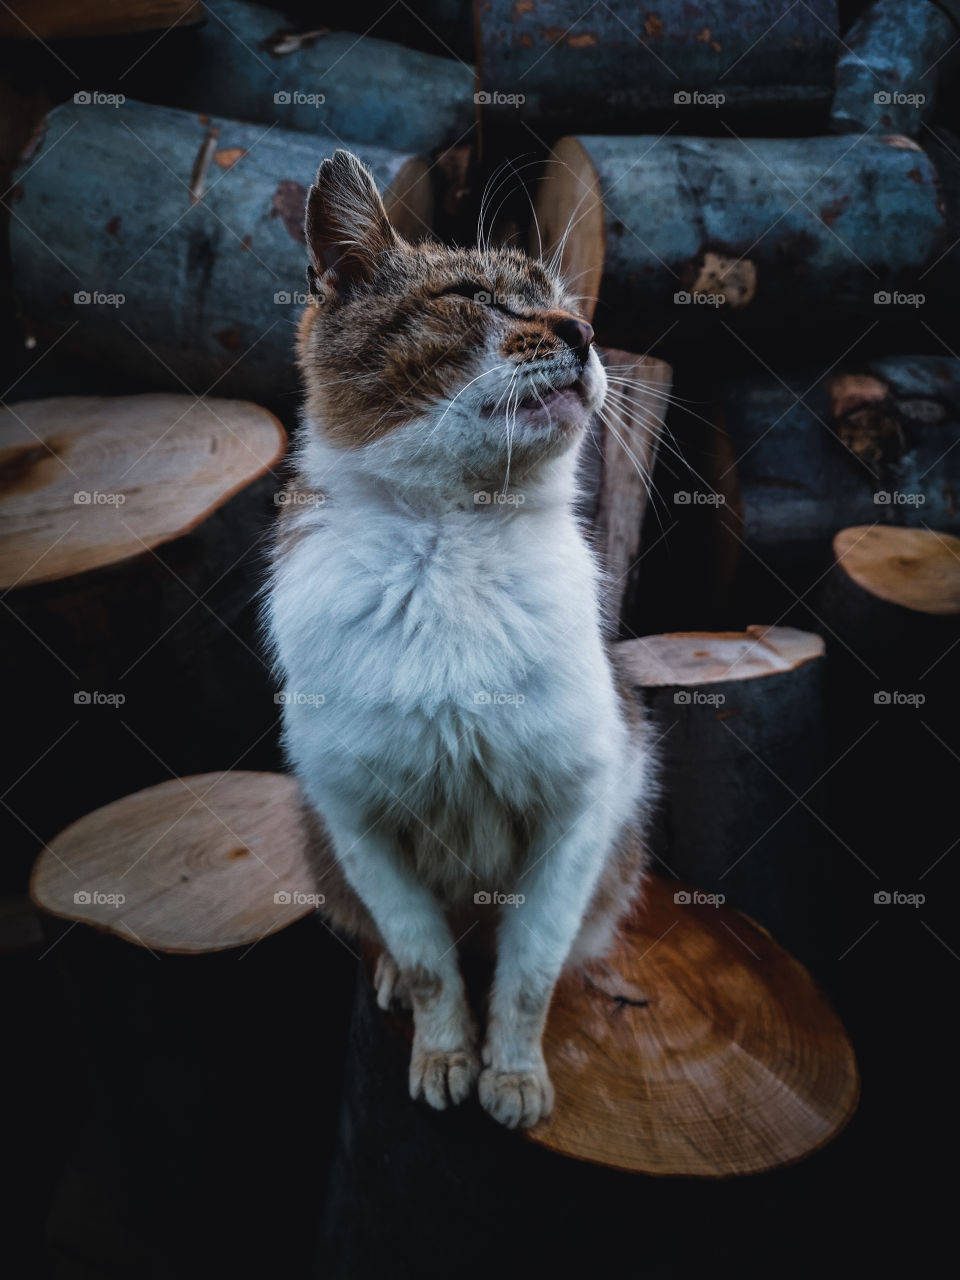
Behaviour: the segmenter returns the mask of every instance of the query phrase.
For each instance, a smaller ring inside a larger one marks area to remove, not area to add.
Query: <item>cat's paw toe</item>
[[[412,1009],[412,1003],[407,986],[394,959],[387,951],[382,951],[378,959],[374,977],[374,983],[378,1007],[385,1012],[397,1007],[408,1011]]]
[[[479,1073],[479,1062],[473,1049],[437,1050],[418,1049],[415,1045],[411,1059],[410,1074],[410,1095],[415,1100],[422,1099],[435,1109],[443,1110],[449,1105],[456,1105],[464,1101],[472,1091]]]
[[[517,1127],[530,1128],[548,1117],[553,1107],[554,1091],[545,1066],[525,1071],[505,1071],[487,1066],[479,1077],[479,1099],[485,1110],[499,1122],[512,1129]]]

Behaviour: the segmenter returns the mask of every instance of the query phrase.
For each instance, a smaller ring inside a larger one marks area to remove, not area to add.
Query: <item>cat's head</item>
[[[352,454],[362,468],[404,486],[475,487],[501,481],[508,472],[513,485],[534,477],[547,460],[569,452],[605,396],[606,378],[592,342],[593,333],[556,275],[517,250],[450,249],[431,242],[414,246],[401,239],[390,225],[372,176],[352,154],[340,150],[322,163],[307,202],[308,279],[312,301],[301,321],[298,346],[310,421],[329,445]]]

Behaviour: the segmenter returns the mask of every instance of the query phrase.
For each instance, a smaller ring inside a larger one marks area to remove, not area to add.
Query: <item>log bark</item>
[[[960,533],[960,458],[953,446],[960,425],[960,360],[936,356],[887,356],[850,363],[823,378],[822,369],[811,366],[782,372],[778,378],[764,375],[730,379],[720,399],[725,424],[734,448],[740,482],[745,539],[752,553],[741,553],[741,571],[754,584],[763,573],[806,587],[830,567],[832,537],[848,523],[926,526]]]
[[[42,340],[62,338],[65,351],[102,363],[117,363],[154,386],[245,395],[288,406],[298,386],[293,364],[293,326],[305,299],[304,200],[321,159],[335,148],[328,140],[129,102],[119,107],[68,102],[47,116],[44,136],[8,196],[15,289],[28,322]],[[376,147],[357,147],[356,151],[374,172],[395,225],[409,238],[420,239],[430,227],[432,200],[423,159]],[[82,191],[64,219],[64,204],[78,184]]]
[[[276,761],[276,705],[258,634],[255,600],[262,574],[263,541],[269,530],[280,482],[272,472],[284,449],[285,435],[273,416],[251,404],[159,395],[21,402],[0,415],[3,552],[0,565],[5,607],[0,618],[0,639],[17,678],[9,692],[12,723],[17,723],[21,771],[3,809],[4,876],[20,882],[37,848],[57,830],[92,807],[169,776],[231,766],[240,758],[272,766]]]
[[[416,153],[456,144],[472,131],[475,118],[473,67],[463,62],[351,32],[330,30],[319,15],[311,28],[295,28],[275,10],[237,0],[209,0],[207,22],[178,43],[175,75],[163,45],[138,64],[120,87],[131,97],[231,119],[279,125],[358,144]]]
[[[828,0],[808,6],[786,6],[779,0],[724,0],[698,18],[682,0],[667,0],[652,11],[617,11],[603,5],[585,9],[574,0],[558,0],[547,7],[504,0],[476,0],[478,79],[488,98],[483,111],[516,119],[518,113],[540,129],[621,130],[652,111],[690,111],[690,105],[674,95],[722,93],[724,109],[771,109],[782,112],[789,104],[814,109],[830,101],[837,27],[836,5]]]
[[[845,35],[836,68],[836,89],[830,111],[830,130],[840,133],[865,133],[872,130],[915,137],[934,109],[940,80],[950,67],[949,54],[960,33],[949,13],[933,0],[873,0]]]
[[[86,0],[81,5],[74,0],[12,0],[0,9],[0,38],[27,39],[37,40],[112,35],[156,30],[201,22],[203,17],[203,6],[199,0]]]
[[[406,1078],[411,1030],[409,1019],[378,1011],[367,972],[360,975],[346,1068],[340,1140],[324,1214],[323,1274],[338,1277],[384,1274],[400,1276],[434,1275],[436,1256],[449,1258],[463,1239],[472,1241],[464,1274],[487,1275],[506,1245],[520,1204],[535,1217],[558,1213],[570,1229],[536,1237],[537,1256],[546,1265],[580,1252],[587,1233],[594,1259],[603,1254],[594,1216],[576,1213],[576,1204],[604,1203],[610,1225],[611,1251],[622,1251],[637,1193],[667,1217],[697,1198],[696,1181],[773,1168],[815,1150],[839,1132],[857,1106],[858,1082],[854,1057],[841,1025],[803,968],[751,921],[728,908],[676,901],[677,888],[654,877],[608,962],[563,977],[554,995],[543,1044],[558,1096],[551,1119],[525,1136],[503,1130],[471,1103],[441,1114],[408,1099]],[[429,1232],[404,1230],[423,1203],[432,1206]],[[646,1258],[659,1258],[657,1232],[647,1232]],[[628,1172],[657,1175],[638,1188]],[[522,1257],[532,1242],[516,1241]]]
[[[907,138],[866,138],[854,149],[845,138],[755,139],[746,145],[736,138],[640,138],[580,136],[563,138],[554,147],[537,192],[535,211],[545,255],[552,253],[571,226],[561,257],[562,267],[585,300],[585,310],[603,340],[658,330],[663,321],[704,315],[704,323],[733,323],[736,316],[760,317],[770,325],[826,306],[835,312],[873,310],[876,292],[909,290],[948,247],[937,173],[927,156]]]
[[[591,526],[591,536],[605,570],[604,610],[613,621],[621,620],[631,610],[636,584],[636,565],[642,529],[673,372],[667,364],[651,357],[607,349],[600,354],[611,381],[603,415],[594,420],[581,454],[581,514]]]
[[[815,787],[825,765],[824,642],[816,635],[787,628],[753,626],[745,632],[669,634],[625,641],[618,647],[637,696],[654,716],[664,763],[663,798],[651,846],[661,868],[747,912],[806,963],[819,964],[824,930],[819,891],[822,880],[825,830],[816,819],[824,800]]]

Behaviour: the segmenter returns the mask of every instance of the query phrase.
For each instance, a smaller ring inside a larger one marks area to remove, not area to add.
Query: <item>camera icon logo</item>
[[[290,293],[286,291],[279,291],[274,293],[274,304],[289,304],[292,300]]]
[[[686,491],[679,491],[674,493],[674,503],[678,505],[687,505],[691,504],[691,494]]]
[[[78,491],[74,493],[73,500],[75,505],[87,505],[91,504],[91,493],[88,491]]]
[[[86,305],[90,304],[92,300],[91,295],[88,291],[79,291],[74,293],[73,300],[75,305]]]
[[[687,905],[691,903],[691,895],[689,891],[683,890],[677,890],[674,895],[674,903],[680,905]]]
[[[91,103],[92,99],[90,92],[86,91],[79,91],[74,94],[73,100],[75,104],[82,105],[87,105]]]
[[[679,291],[674,293],[673,302],[678,305],[690,305],[693,296],[687,291]]]
[[[290,91],[276,91],[273,96],[274,103],[278,105],[290,105],[292,98]]]
[[[874,893],[874,903],[878,905],[887,905],[892,902],[890,891],[879,891]]]
[[[674,693],[674,703],[677,705],[689,705],[691,702],[691,695],[689,691],[681,690]]]
[[[874,503],[880,505],[889,505],[891,502],[891,493],[888,491],[877,491],[874,495]]]
[[[892,701],[891,693],[887,691],[877,691],[874,695],[874,705],[890,705]]]
[[[474,101],[476,105],[488,105],[492,102],[492,97],[490,93],[486,91],[481,91],[474,94]]]
[[[892,100],[890,91],[879,91],[874,94],[874,102],[879,105],[889,105]]]
[[[473,295],[473,301],[482,304],[490,304],[493,300],[492,295],[486,291],[479,291]]]
[[[78,905],[89,905],[91,902],[91,895],[89,891],[83,890],[79,890],[74,893],[73,898],[74,903]]]
[[[287,705],[291,701],[289,692],[285,691],[282,691],[274,693],[273,700],[275,705]]]
[[[879,305],[889,305],[892,301],[892,295],[887,291],[879,291],[874,293],[874,304]]]
[[[486,505],[490,504],[492,500],[490,492],[486,491],[479,491],[474,493],[474,503],[477,505]]]
[[[289,905],[292,900],[292,896],[289,891],[279,890],[274,893],[274,902],[278,905]]]
[[[688,91],[679,91],[674,94],[673,100],[676,105],[689,105],[691,102],[691,93]]]
[[[86,691],[75,692],[73,700],[75,705],[90,705],[92,701],[92,694]]]
[[[486,691],[479,691],[474,694],[474,703],[478,705],[489,705],[491,702],[491,694]]]
[[[478,905],[488,905],[492,902],[491,895],[488,891],[479,891],[474,894],[474,903]]]

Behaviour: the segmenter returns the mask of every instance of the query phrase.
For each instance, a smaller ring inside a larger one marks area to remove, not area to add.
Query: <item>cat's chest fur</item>
[[[561,507],[519,512],[451,510],[435,516],[333,503],[305,523],[303,532],[275,568],[270,618],[287,691],[284,734],[291,761],[321,810],[343,805],[362,822],[388,821],[419,873],[452,896],[465,883],[462,871],[503,879],[507,869],[536,838],[546,816],[574,792],[615,728],[616,709],[597,617],[596,569],[571,514]]]

